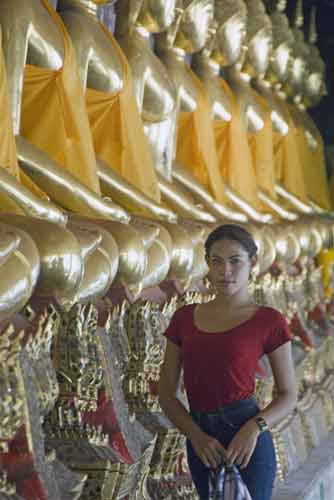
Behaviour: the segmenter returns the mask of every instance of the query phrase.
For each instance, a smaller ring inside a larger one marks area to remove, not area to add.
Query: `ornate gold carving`
[[[5,471],[0,471],[0,494],[9,495],[7,496],[11,498],[10,499],[14,500],[17,498],[16,495],[16,489],[15,485],[9,482]]]
[[[83,412],[97,410],[98,389],[102,386],[103,374],[98,355],[96,342],[97,310],[92,304],[85,305],[77,304],[72,307],[70,311],[62,314],[62,323],[54,350],[54,360],[59,386],[59,397],[54,409],[48,419],[48,429],[51,437],[70,439],[87,439],[89,443],[97,445],[104,445],[108,444],[108,438],[103,433],[101,427],[93,427],[82,422]]]
[[[8,452],[8,443],[15,435],[18,430],[24,422],[24,388],[21,383],[20,368],[20,360],[21,344],[24,333],[15,331],[14,327],[10,325],[0,334],[0,389],[2,402],[0,409],[1,426],[0,427],[0,452]]]
[[[32,363],[33,370],[35,374],[35,381],[38,388],[38,396],[41,416],[45,416],[53,409],[59,394],[59,389],[54,368],[51,359],[51,349],[53,340],[58,331],[60,320],[59,314],[51,304],[38,316],[37,329],[34,335],[29,337],[28,341],[25,347]]]

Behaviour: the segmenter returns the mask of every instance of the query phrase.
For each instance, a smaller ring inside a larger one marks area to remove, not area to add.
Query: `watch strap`
[[[261,433],[269,430],[269,429],[268,425],[266,421],[263,417],[259,416],[258,416],[254,419],[257,425],[258,426]]]

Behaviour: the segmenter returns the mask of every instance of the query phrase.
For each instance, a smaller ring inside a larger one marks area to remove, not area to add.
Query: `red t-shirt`
[[[211,333],[203,332],[197,328],[194,322],[194,312],[195,304],[181,307],[174,315],[164,335],[171,341],[180,347],[181,351],[184,373],[184,382],[190,406],[197,411],[211,411],[236,401],[248,398],[254,395],[255,383],[255,372],[259,359],[265,354],[270,353],[283,344],[291,340],[291,336],[287,321],[278,311],[269,307],[260,307],[252,317],[241,324],[227,331],[220,333]]]

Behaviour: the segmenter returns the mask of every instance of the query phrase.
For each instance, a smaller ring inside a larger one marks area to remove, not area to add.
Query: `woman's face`
[[[230,296],[234,295],[247,288],[252,262],[248,253],[242,245],[236,241],[223,239],[215,242],[212,246],[208,257],[209,277],[218,294]]]

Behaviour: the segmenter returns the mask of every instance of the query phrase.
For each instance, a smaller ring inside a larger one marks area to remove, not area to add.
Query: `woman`
[[[186,435],[189,467],[201,500],[207,499],[209,494],[209,470],[218,466],[224,457],[225,464],[237,466],[253,500],[270,500],[276,471],[275,451],[269,429],[294,409],[297,399],[295,376],[291,353],[291,336],[286,320],[279,312],[271,308],[257,306],[248,292],[248,280],[256,260],[257,247],[250,234],[240,226],[227,224],[215,229],[209,236],[205,245],[210,280],[215,291],[215,299],[208,303],[183,307],[175,313],[166,332],[167,344],[164,363],[162,367],[159,386],[159,398],[162,409],[179,430]],[[254,397],[256,366],[264,353],[268,355],[275,382],[275,399],[261,412]],[[182,367],[184,371],[184,382],[190,407],[190,415],[176,396]]]

